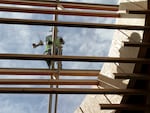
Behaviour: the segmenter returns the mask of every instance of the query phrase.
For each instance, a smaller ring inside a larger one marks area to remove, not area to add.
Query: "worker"
[[[53,43],[52,40],[52,35],[48,35],[47,37],[46,35],[46,41],[45,39],[46,45],[45,43],[46,47],[44,53],[46,55],[51,55],[51,51]],[[57,56],[59,54],[60,56],[59,52],[60,54],[59,50],[63,47],[61,46],[65,43],[62,37],[57,37],[54,42],[55,46],[55,52]],[[44,44],[42,40],[40,40],[40,42],[38,44],[34,43],[32,44],[33,48],[35,48],[39,46],[43,46]],[[51,60],[46,60],[47,64],[50,69],[51,66]]]

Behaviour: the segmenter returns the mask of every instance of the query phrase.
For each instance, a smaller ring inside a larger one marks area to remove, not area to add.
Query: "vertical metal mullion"
[[[55,42],[55,41],[57,37],[57,26],[53,26],[52,29],[52,42]],[[49,101],[50,99],[49,104],[49,113],[52,113],[52,104],[53,100],[52,96],[54,95],[50,94],[50,98]],[[57,106],[58,96],[56,93],[55,98],[55,100],[54,113],[57,113]],[[51,50],[53,51],[51,51],[52,53],[50,54],[55,55],[56,55],[56,51],[55,47],[56,49],[55,45],[56,47],[55,43],[53,43]],[[53,17],[53,19],[55,22],[58,21],[58,16],[56,13]],[[55,67],[55,64],[53,60],[52,62],[52,69],[56,68]],[[51,79],[53,79],[53,76],[55,75],[51,75]],[[58,1],[60,0],[56,0],[56,3],[60,2]],[[58,10],[57,7],[57,5],[55,9]],[[53,85],[51,85],[51,88],[53,88]],[[57,77],[56,78],[57,80]]]
[[[58,27],[54,26],[52,28],[52,42],[54,42],[56,40],[57,36],[57,28]],[[52,113],[52,108],[53,96],[51,93],[49,96],[49,108],[48,113]],[[53,43],[51,50],[51,54],[54,55],[56,55],[55,47],[55,43]],[[58,16],[56,13],[53,17],[53,20],[56,21],[58,20]],[[55,68],[55,64],[53,60],[51,63],[52,67],[53,70]],[[53,76],[55,75],[51,75],[51,79],[53,79]],[[53,88],[53,85],[50,85],[50,88]],[[57,11],[57,6],[56,9]],[[56,101],[56,99],[54,100]],[[56,0],[56,2],[57,2],[57,1]],[[56,103],[57,102],[55,102],[55,103]],[[56,104],[55,105],[56,107]]]
[[[55,94],[55,108],[54,108],[54,113],[57,113],[57,106],[58,106],[58,94]],[[58,30],[57,27],[55,26],[55,40],[57,38],[57,33],[59,32],[57,30]],[[59,63],[58,64],[57,66],[58,66],[58,74],[56,75],[56,79],[59,79],[59,73],[60,73],[60,69],[59,69]],[[55,21],[58,21],[58,15],[57,14],[55,14]],[[57,6],[58,6],[59,0],[56,0]],[[56,88],[58,88],[60,86],[56,85]],[[56,7],[56,10],[58,10],[58,7]],[[59,50],[58,50],[58,54],[59,54]],[[55,53],[56,53],[56,50]],[[58,61],[59,62],[59,61]]]

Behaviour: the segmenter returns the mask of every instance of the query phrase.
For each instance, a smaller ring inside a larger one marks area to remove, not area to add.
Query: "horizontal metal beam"
[[[36,20],[26,19],[22,19],[6,18],[0,18],[0,23],[9,24],[15,24],[30,25],[34,25],[49,26],[59,26],[74,27],[92,28],[96,28],[111,29],[119,29],[134,30],[144,30],[148,29],[146,30],[150,29],[150,26],[135,26],[123,25],[107,24],[93,23],[77,22],[65,22],[59,21],[55,22],[57,21],[41,20]]]
[[[83,16],[98,17],[113,17],[115,18],[120,17],[120,14],[116,13],[110,13],[106,12],[108,13],[102,12],[97,12],[81,11],[65,10],[52,10],[48,9],[32,8],[28,8],[16,7],[0,6],[0,11],[15,12],[31,13],[44,14],[55,14],[64,15],[79,16]]]
[[[141,74],[131,73],[114,73],[115,77],[115,79],[133,79],[137,80],[135,79],[144,80],[150,80],[150,76],[148,75]]]
[[[97,85],[99,84],[98,80],[87,80],[89,79],[85,80],[87,79],[82,80],[78,80],[66,79],[55,80],[45,79],[0,79],[0,85]]]
[[[35,69],[19,68],[0,68],[0,75],[41,75],[39,76],[44,75],[48,76],[51,75],[58,74],[58,70],[41,69]],[[59,76],[89,76],[87,77],[94,76],[98,76],[100,71],[101,70],[82,70],[64,69],[59,71]]]
[[[48,55],[43,55],[27,54],[0,54],[0,59],[8,59],[15,60],[13,59],[18,60],[47,60],[62,61],[72,61],[87,62],[110,62],[115,63],[113,62],[126,63],[137,63],[146,64],[150,64],[150,59],[140,58],[125,58],[109,57],[101,57],[85,56],[67,56],[51,55],[52,56]]]
[[[142,42],[124,42],[124,46],[131,47],[145,47],[150,48],[150,43]]]
[[[103,110],[105,110],[103,109],[108,110],[112,109],[121,110],[134,111],[147,111],[145,110],[149,109],[149,107],[144,105],[140,105],[128,104],[100,104],[101,109]]]
[[[59,5],[61,5],[65,8],[69,8],[80,9],[97,10],[101,10],[114,11],[118,11],[119,7],[118,9],[118,5],[107,5],[101,4],[83,3],[79,2],[81,3],[73,2],[65,2],[61,1],[60,0]],[[47,7],[55,7],[59,4],[55,2],[54,1],[42,2],[43,0],[41,2],[39,1],[32,1],[20,0],[22,1],[18,0],[0,0],[0,3],[3,4],[7,4],[22,5],[36,6]]]
[[[91,89],[87,88],[18,88],[20,87],[15,88],[9,87],[11,88],[7,87],[0,87],[0,93],[16,93],[31,94],[116,94],[131,95],[147,95],[148,93],[148,91],[141,90],[129,89],[93,89],[89,88]]]

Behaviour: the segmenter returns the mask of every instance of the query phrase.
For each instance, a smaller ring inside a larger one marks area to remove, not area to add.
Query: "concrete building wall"
[[[138,54],[139,48],[128,47],[124,47],[123,42],[126,41],[134,42],[138,42],[142,41],[143,33],[143,31],[127,30],[116,30],[114,34],[112,42],[108,56],[111,57],[115,57],[136,58]],[[100,88],[126,88],[127,84],[128,84],[128,80],[123,80],[125,81],[119,80],[114,80],[114,76],[113,73],[121,72],[128,73],[132,73],[134,68],[134,64],[116,63],[104,63],[99,76],[98,79],[109,83],[109,85],[100,81]],[[111,110],[101,110],[99,104],[109,104],[107,103],[119,104],[122,98],[122,96],[118,95],[87,95],[83,101],[80,106],[74,113],[112,113],[115,111]],[[116,19],[116,24],[127,25],[139,25],[144,26],[145,24],[145,15],[121,14],[121,18]],[[127,10],[142,10],[147,9],[147,0],[121,0],[119,1],[120,7],[119,6],[120,12]]]

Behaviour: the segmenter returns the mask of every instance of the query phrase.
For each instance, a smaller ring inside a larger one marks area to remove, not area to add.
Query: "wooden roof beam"
[[[140,105],[130,104],[100,104],[101,109],[104,110],[113,110],[111,109],[121,110],[134,111],[147,111],[145,110],[149,109],[149,107],[144,105]]]
[[[16,7],[0,6],[0,11],[12,12],[16,12],[29,13],[45,14],[55,14],[64,15],[79,16],[83,16],[98,17],[111,17],[116,18],[120,17],[120,14],[116,13],[110,13],[106,12],[108,13],[102,12],[97,12],[85,11],[81,11],[65,10],[54,10],[46,9],[32,8],[28,8]]]
[[[97,85],[99,84],[98,80],[87,80],[89,79],[85,80],[87,79],[80,80],[64,79],[55,80],[45,79],[0,79],[0,85]]]
[[[131,73],[114,73],[115,77],[115,79],[129,79],[142,80],[150,80],[150,76],[148,75],[141,74]]]
[[[67,22],[59,21],[55,22],[57,21],[41,20],[36,20],[26,19],[22,19],[6,18],[0,18],[0,23],[7,24],[14,24],[29,25],[34,25],[49,26],[59,26],[72,27],[76,27],[91,28],[96,28],[111,29],[119,29],[134,30],[147,30],[145,29],[149,30],[150,28],[150,26],[135,26],[123,25],[107,24],[93,23],[77,22]]]
[[[34,69],[18,68],[0,68],[0,75],[41,75],[39,76],[43,75],[47,76],[55,74],[59,73],[58,72],[57,70],[41,69]],[[82,70],[64,69],[59,71],[60,76],[85,76],[89,77],[92,76],[90,77],[98,76],[100,71],[101,70]]]
[[[97,5],[100,6],[98,5],[111,6],[118,6],[120,5],[112,4],[104,4],[96,3],[82,2],[77,2],[69,1],[65,1],[61,0],[63,1],[59,1],[59,3],[67,3],[70,4],[68,3],[72,4],[76,4],[89,5]],[[48,0],[21,0],[24,1],[32,1],[32,2],[36,1],[44,3],[58,3],[56,0],[50,0],[52,1]]]
[[[141,90],[129,89],[99,89],[83,88],[26,88],[14,87],[16,88],[10,87],[0,87],[0,93],[13,93],[17,94],[15,93],[19,94],[17,93],[28,94],[116,94],[131,95],[147,95],[148,93],[148,91]]]
[[[29,54],[0,54],[0,59],[9,59],[14,60],[12,59],[19,60],[47,60],[62,61],[72,61],[87,62],[110,62],[115,63],[113,62],[126,63],[137,63],[146,64],[150,64],[150,59],[140,58],[125,58],[109,57],[101,57],[85,56],[66,56],[50,55],[52,56],[48,55],[45,55],[41,54],[43,55]]]
[[[118,5],[112,5],[96,4],[83,3],[71,2],[65,2],[61,1],[58,3],[61,5],[65,8],[71,8],[80,9],[95,10],[101,10],[114,11],[118,11],[119,7],[118,9]],[[40,1],[33,1],[21,0],[23,1],[17,0],[0,0],[0,3],[3,4],[7,4],[22,5],[36,6],[47,7],[55,7],[59,4],[57,3],[55,1],[41,2],[44,0]]]
[[[150,14],[150,10],[126,10],[127,13],[132,14]]]
[[[124,42],[124,46],[127,47],[145,47],[150,48],[150,43],[142,42]]]

